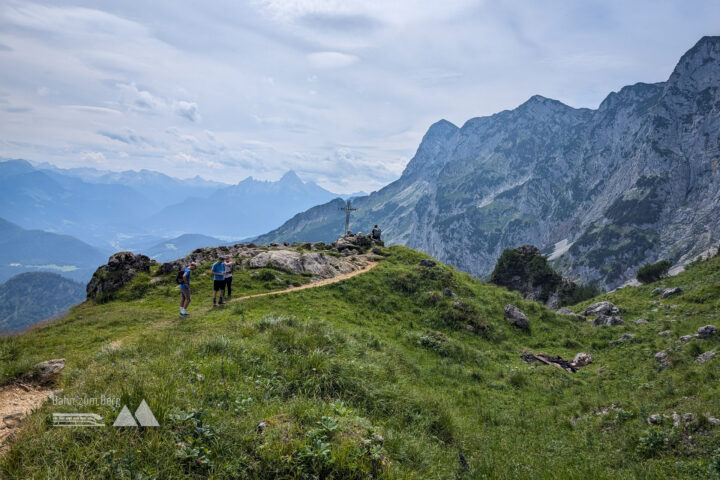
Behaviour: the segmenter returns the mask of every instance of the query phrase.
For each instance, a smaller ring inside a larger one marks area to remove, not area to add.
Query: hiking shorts
[[[219,291],[217,290],[224,291],[225,281],[224,279],[222,280],[214,280],[214,291]]]
[[[190,290],[186,288],[184,289],[181,288],[180,290],[181,294],[181,298],[189,302],[191,297]]]

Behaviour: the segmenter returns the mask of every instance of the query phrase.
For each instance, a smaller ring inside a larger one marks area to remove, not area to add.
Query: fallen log
[[[574,373],[578,371],[579,367],[572,362],[564,359],[559,356],[550,356],[542,353],[536,354],[527,352],[521,354],[521,358],[527,363],[531,363],[535,361],[558,368],[567,372]]]

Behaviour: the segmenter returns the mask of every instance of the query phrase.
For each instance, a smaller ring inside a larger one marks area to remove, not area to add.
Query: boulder
[[[665,330],[658,333],[658,336],[664,336],[662,337],[669,336],[672,334],[672,330]]]
[[[430,268],[436,266],[436,262],[432,260],[428,259],[424,259],[419,262],[420,267],[421,266]]]
[[[322,253],[302,253],[292,250],[273,250],[261,252],[249,260],[248,265],[251,268],[274,268],[295,274],[308,273],[324,278],[331,278],[339,274],[349,273],[353,271],[354,267],[348,261],[339,259]]]
[[[698,335],[696,334],[692,335],[685,335],[680,337],[679,340],[682,344],[688,343],[696,338],[698,338]]]
[[[150,266],[155,265],[157,262],[147,256],[130,252],[119,252],[112,255],[109,259],[107,264],[99,267],[94,273],[92,278],[86,287],[87,299],[95,298],[100,295],[114,292],[118,290],[132,279],[138,273],[150,273]]]
[[[563,307],[557,310],[558,315],[559,314],[566,315],[574,315],[574,312],[568,308],[567,307]]]
[[[576,366],[579,367],[585,366],[593,362],[593,359],[591,355],[587,353],[583,352],[576,354],[574,358],[572,363]]]
[[[608,301],[601,301],[593,304],[587,307],[583,313],[583,315],[608,315],[610,316],[619,314],[619,309],[612,303]]]
[[[517,307],[509,303],[505,308],[505,316],[509,323],[516,327],[523,329],[529,329],[529,320],[525,314]]]
[[[698,337],[701,339],[705,339],[710,338],[716,335],[718,330],[714,325],[705,325],[705,326],[698,328]]]
[[[622,317],[618,316],[610,316],[602,314],[596,316],[593,322],[593,326],[613,326],[624,325],[624,321]]]
[[[660,368],[662,369],[668,366],[669,364],[669,353],[666,349],[656,353],[654,357],[656,361],[660,364]]]
[[[705,363],[711,360],[715,355],[715,351],[711,350],[712,351],[708,351],[701,354],[696,358],[695,362],[701,364]]]
[[[637,325],[647,324],[649,322],[645,319],[641,318],[634,320],[634,324]]]
[[[58,375],[64,368],[66,362],[63,357],[58,359],[53,359],[41,362],[36,365],[33,370],[26,373],[23,377],[24,379],[41,384],[49,384],[55,381]]]
[[[634,334],[626,333],[620,336],[617,340],[610,342],[610,346],[614,346],[624,342],[627,342],[632,340],[636,337],[635,336]]]
[[[678,294],[683,292],[683,289],[679,287],[673,287],[675,288],[670,288],[662,290],[661,298],[666,298],[673,295]]]

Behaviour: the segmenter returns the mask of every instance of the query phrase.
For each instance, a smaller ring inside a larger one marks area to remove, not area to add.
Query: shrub
[[[647,458],[655,456],[666,447],[669,441],[665,433],[657,428],[652,428],[645,431],[638,440],[638,444],[636,447],[636,452],[640,455]]]
[[[642,283],[651,283],[667,276],[668,273],[671,266],[670,262],[665,259],[654,264],[646,264],[638,270],[636,279]]]

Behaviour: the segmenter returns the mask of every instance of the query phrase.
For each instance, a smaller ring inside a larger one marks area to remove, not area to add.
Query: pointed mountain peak
[[[294,170],[290,170],[284,174],[279,181],[279,182],[286,183],[304,183],[299,177]]]
[[[710,86],[716,85],[720,74],[720,36],[704,36],[696,44],[681,57],[669,79],[668,83],[672,86],[677,86],[683,89],[701,90]]]
[[[452,123],[444,119],[441,119],[430,126],[426,135],[441,135],[445,136],[454,133],[459,128]]]

